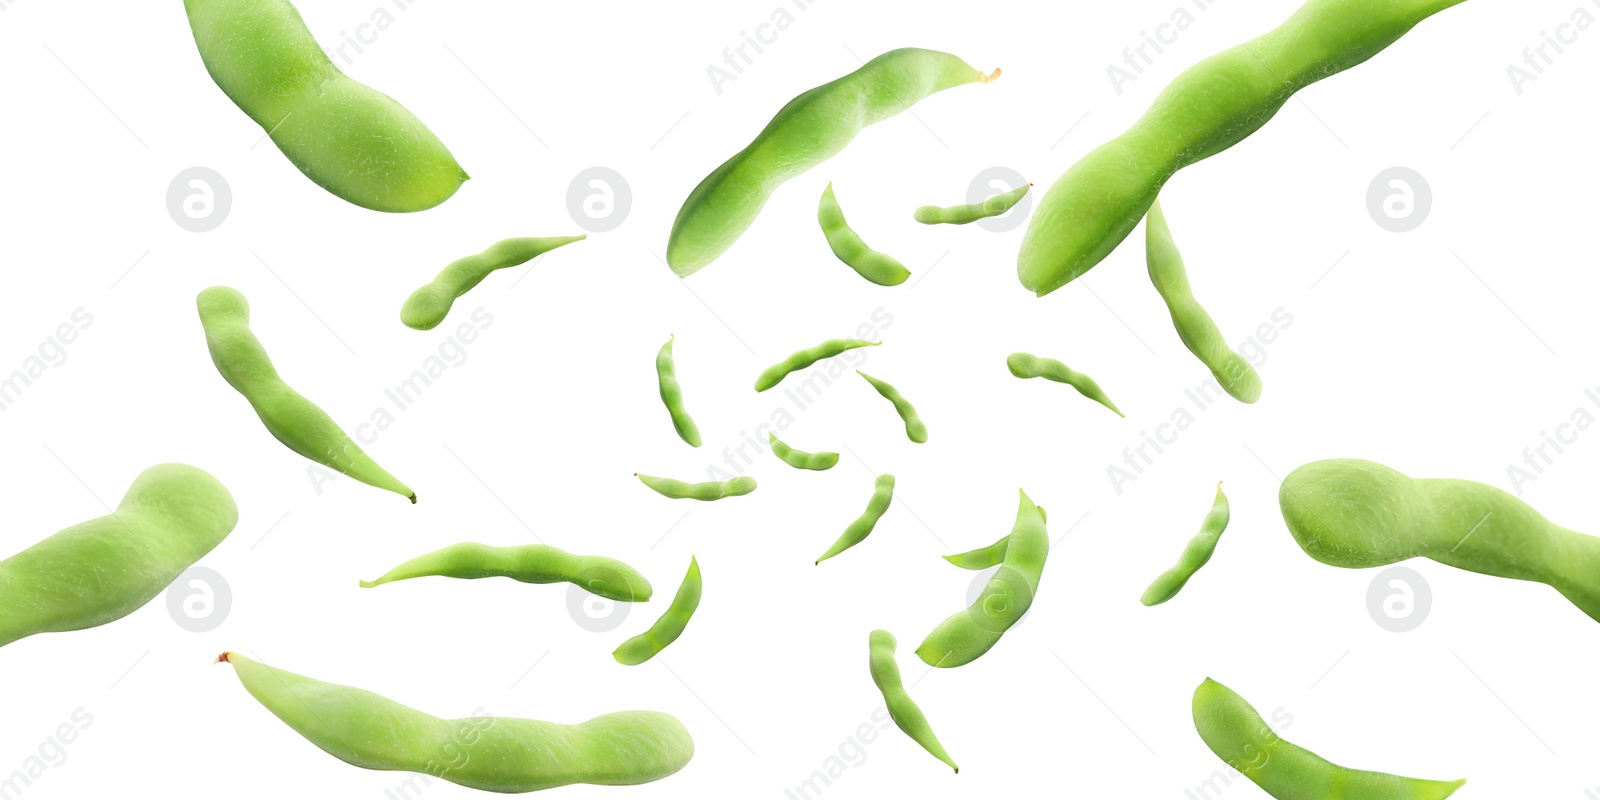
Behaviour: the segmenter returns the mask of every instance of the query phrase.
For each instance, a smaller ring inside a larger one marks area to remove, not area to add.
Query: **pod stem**
[[[991,83],[997,80],[1001,77],[1002,72],[1001,68],[996,67],[990,74],[980,76],[983,83]]]

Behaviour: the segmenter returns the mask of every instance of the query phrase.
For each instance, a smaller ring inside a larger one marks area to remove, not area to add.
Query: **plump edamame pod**
[[[703,442],[697,426],[685,407],[681,387],[676,377],[673,350],[675,335],[658,351],[655,364],[658,378],[659,394],[668,411],[675,430],[683,441],[693,447],[700,447]]]
[[[990,545],[961,553],[943,556],[944,560],[963,569],[978,571],[997,566],[1003,563],[1010,540],[1008,533]],[[1047,522],[1047,515],[1043,506],[1036,506],[1041,521]]]
[[[166,589],[183,572],[221,543],[236,526],[238,515],[233,497],[216,478],[197,468],[180,464],[161,464],[141,472],[112,514],[70,526],[0,562],[0,647],[35,634],[81,630],[107,624],[133,613]]]
[[[1184,344],[1211,372],[1222,388],[1235,398],[1246,403],[1255,403],[1259,398],[1263,387],[1259,375],[1247,359],[1230,349],[1220,330],[1211,317],[1195,298],[1188,280],[1184,263],[1171,234],[1159,202],[1155,201],[1150,207],[1146,221],[1147,243],[1147,266],[1150,279],[1167,306],[1175,328]]]
[[[841,152],[864,127],[901,113],[927,96],[963,84],[994,81],[1001,71],[986,76],[951,54],[908,47],[884,53],[848,75],[802,93],[787,103],[749,145],[718,167],[694,188],[677,214],[667,245],[667,262],[678,276],[687,277],[718,258],[751,226],[775,188]]]
[[[895,483],[895,476],[883,473],[875,478],[874,489],[866,509],[856,520],[852,521],[831,547],[814,562],[816,564],[833,557],[858,544],[871,534],[879,520],[891,505]]]
[[[299,455],[375,487],[392,491],[416,503],[416,494],[371,459],[322,409],[292,389],[280,378],[263,346],[249,328],[249,302],[239,291],[225,286],[215,286],[202,291],[196,300],[212,361],[225,380],[249,402],[272,436]]]
[[[869,669],[874,683],[884,697],[887,710],[895,724],[914,741],[935,757],[959,773],[959,768],[940,743],[923,713],[905,690],[895,657],[896,639],[889,631],[879,629],[869,633]]]
[[[596,595],[623,602],[645,602],[651,597],[652,589],[647,579],[631,566],[611,558],[573,554],[552,546],[535,544],[501,547],[469,542],[455,544],[410,560],[396,567],[374,581],[360,581],[361,588],[372,588],[388,583],[422,577],[437,576],[461,579],[504,577],[531,584],[571,583]]]
[[[1007,357],[1007,367],[1014,376],[1023,379],[1042,378],[1071,386],[1086,398],[1093,400],[1116,413],[1120,417],[1126,417],[1109,398],[1094,379],[1082,373],[1073,370],[1062,362],[1052,359],[1041,358],[1028,353],[1018,352]]]
[[[1306,553],[1322,563],[1349,569],[1383,566],[1419,556],[1465,570],[1491,576],[1539,582],[1551,586],[1595,620],[1600,621],[1600,539],[1558,526],[1510,493],[1482,483],[1455,479],[1415,479],[1384,465],[1357,459],[1332,459],[1305,464],[1285,476],[1279,492],[1280,510],[1291,534]]]
[[[1255,709],[1242,697],[1223,685],[1208,678],[1195,690],[1192,705],[1193,721],[1200,736],[1214,754],[1277,800],[1442,800],[1452,795],[1466,780],[1445,781],[1423,780],[1341,767],[1278,737]]]
[[[702,576],[696,560],[691,556],[691,563],[687,573],[667,610],[646,632],[628,639],[613,652],[614,658],[621,664],[631,666],[642,664],[651,659],[679,638],[698,607],[702,594]]]
[[[977,600],[968,608],[944,620],[928,635],[917,649],[916,654],[929,666],[945,668],[958,667],[976,660],[998,643],[1004,633],[1025,615],[1035,597],[1049,549],[1049,541],[1043,516],[1025,493],[1019,489],[1019,508],[1000,569],[992,576]]]
[[[442,323],[456,300],[475,287],[494,271],[521,265],[553,249],[585,239],[586,235],[559,237],[528,237],[504,239],[478,254],[459,259],[446,266],[433,281],[417,289],[404,303],[400,316],[404,325],[417,330],[430,330]]]
[[[1278,28],[1261,37],[1204,60],[1182,73],[1155,99],[1147,113],[1126,132],[1083,157],[1049,188],[1033,213],[1018,256],[1018,276],[1023,286],[1042,297],[1075,279],[1103,260],[1137,225],[1167,180],[1182,168],[1228,149],[1259,129],[1301,88],[1364,62],[1400,38],[1420,21],[1463,0],[1309,0]]]
[[[810,453],[794,449],[777,438],[773,433],[769,431],[769,441],[772,453],[787,464],[798,469],[821,471],[829,469],[837,464],[840,457],[838,453],[832,452],[824,452]]]
[[[836,198],[830,181],[822,195],[818,209],[818,221],[832,251],[838,259],[853,269],[866,280],[882,286],[898,285],[906,281],[911,273],[897,260],[868,246],[849,225]]]
[[[879,394],[892,403],[898,415],[902,418],[908,438],[915,443],[926,443],[928,439],[927,429],[910,402],[906,400],[894,386],[857,370],[857,374],[864,378]]]
[[[1152,582],[1141,597],[1143,605],[1152,606],[1164,603],[1176,596],[1194,574],[1210,560],[1218,543],[1230,520],[1229,503],[1218,482],[1213,505],[1204,519],[1199,532],[1187,544],[1175,566],[1165,571]]]
[[[982,219],[998,216],[1007,212],[1017,204],[1028,192],[1032,186],[1030,182],[1021,187],[991,196],[979,203],[947,207],[929,205],[920,207],[914,211],[914,220],[924,224],[952,224],[963,225]]]
[[[743,496],[752,493],[757,487],[756,479],[751,476],[739,476],[724,482],[709,481],[692,484],[677,480],[636,474],[642,483],[663,496],[674,499],[692,499],[704,501],[714,501],[729,497]]]
[[[366,769],[422,773],[470,788],[501,793],[524,793],[573,784],[636,785],[662,779],[682,769],[694,755],[691,735],[675,717],[656,711],[626,711],[606,714],[575,725],[488,715],[481,710],[469,718],[443,720],[366,690],[327,683],[272,667],[229,651],[217,659],[231,664],[244,687],[260,704],[312,744],[341,761]]]
[[[880,346],[882,342],[872,342],[854,339],[831,339],[811,347],[797,351],[779,362],[769,367],[760,374],[755,383],[755,391],[762,392],[774,387],[791,373],[808,367],[820,360],[833,357],[850,350],[859,348]]]
[[[417,117],[393,99],[342,74],[311,35],[296,8],[286,0],[184,0],[195,42],[207,70],[224,93],[269,135],[284,155],[312,181],[345,201],[370,209],[389,212],[410,212],[431,208],[451,197],[468,177],[447,148]]]

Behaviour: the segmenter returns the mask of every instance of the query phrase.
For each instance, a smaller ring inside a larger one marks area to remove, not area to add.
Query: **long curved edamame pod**
[[[960,85],[992,81],[999,77],[999,69],[987,76],[951,54],[909,47],[884,53],[845,76],[802,93],[787,103],[749,145],[711,172],[688,196],[676,217],[667,246],[667,261],[677,276],[688,277],[720,256],[749,228],[778,186],[841,152],[862,128],[896,115],[929,95]]]
[[[668,411],[675,430],[683,441],[693,447],[700,447],[703,442],[697,426],[684,405],[681,387],[676,377],[673,347],[675,340],[674,335],[658,352],[655,363],[658,379],[659,395]]]
[[[943,556],[944,560],[963,569],[979,571],[997,566],[1003,563],[1010,540],[1010,534],[1006,534],[990,545],[961,553]],[[1036,506],[1041,522],[1047,522],[1047,515],[1043,506]]]
[[[501,793],[524,793],[573,784],[637,785],[665,778],[682,769],[691,759],[695,748],[690,734],[675,717],[656,711],[626,711],[606,714],[575,725],[493,716],[480,711],[465,719],[443,720],[366,690],[323,682],[268,666],[232,651],[216,659],[231,664],[244,687],[260,704],[312,744],[341,761],[366,769],[423,773],[470,788]]]
[[[1018,276],[1023,286],[1041,296],[1060,288],[1099,264],[1135,227],[1168,179],[1182,168],[1226,150],[1258,130],[1301,88],[1364,62],[1399,39],[1417,23],[1464,0],[1309,0],[1278,28],[1254,40],[1201,61],[1174,79],[1128,131],[1086,155],[1049,188],[1033,213],[1018,256]]]
[[[850,227],[836,198],[830,181],[819,200],[818,222],[834,255],[868,281],[881,286],[892,286],[904,283],[911,274],[901,262],[886,254],[873,249]]]
[[[895,478],[892,474],[882,474],[875,479],[874,490],[866,509],[856,520],[852,521],[831,547],[813,563],[816,564],[833,557],[858,544],[871,534],[880,518],[888,509],[892,501]]]
[[[1383,566],[1419,556],[1478,574],[1549,584],[1594,620],[1600,621],[1600,539],[1556,525],[1515,496],[1491,485],[1459,479],[1415,479],[1383,465],[1353,458],[1311,462],[1292,471],[1283,480],[1279,493],[1280,510],[1291,534],[1306,553],[1321,563],[1349,569]]]
[[[904,688],[899,668],[895,659],[896,639],[889,631],[879,629],[869,633],[869,669],[873,681],[885,699],[886,708],[895,724],[915,742],[959,774],[959,768],[936,737],[924,714]]]
[[[360,581],[361,588],[372,588],[393,582],[422,577],[436,576],[463,579],[505,577],[531,584],[571,583],[596,595],[623,602],[645,602],[651,597],[652,589],[647,579],[631,566],[611,558],[573,554],[549,545],[535,544],[499,547],[464,541],[412,559],[396,567],[374,581]]]
[[[1146,222],[1148,275],[1167,307],[1175,328],[1186,347],[1207,367],[1223,389],[1241,402],[1254,403],[1259,399],[1262,389],[1261,378],[1247,359],[1230,349],[1220,330],[1211,317],[1195,298],[1189,283],[1183,259],[1173,239],[1159,202],[1155,200],[1150,207]]]
[[[674,499],[691,499],[703,501],[712,501],[751,494],[757,487],[756,479],[751,476],[739,476],[724,482],[710,481],[690,484],[679,480],[655,477],[636,473],[636,477],[647,486],[661,495]]]
[[[459,259],[446,266],[433,281],[417,289],[403,304],[400,315],[403,325],[418,330],[430,330],[442,323],[456,300],[478,285],[494,271],[518,266],[561,246],[585,239],[586,235],[558,237],[528,237],[504,239],[478,254]]]
[[[1465,780],[1445,781],[1423,780],[1341,767],[1278,737],[1255,709],[1244,698],[1223,685],[1208,678],[1193,692],[1192,715],[1198,734],[1214,754],[1277,800],[1326,800],[1346,798],[1365,800],[1444,800],[1464,784]]]
[[[926,443],[928,439],[928,431],[913,405],[901,395],[894,386],[857,370],[857,374],[863,378],[883,397],[891,402],[904,423],[907,436],[914,443]]]
[[[238,511],[231,494],[216,478],[198,468],[180,464],[161,464],[145,470],[135,480],[113,513],[66,528],[0,562],[0,647],[35,634],[89,629],[126,617],[163,592],[182,573],[221,543],[237,525]]]
[[[915,652],[929,666],[945,668],[958,667],[976,660],[998,643],[1003,634],[1025,615],[1037,592],[1050,545],[1043,515],[1024,492],[1019,489],[1019,508],[1000,569],[991,578],[977,600],[968,608],[944,620],[924,640]]]
[[[239,291],[222,285],[202,290],[196,301],[212,361],[223,378],[249,402],[265,426],[282,444],[302,456],[372,486],[399,494],[416,503],[416,494],[376,463],[320,408],[282,381],[260,342],[249,328],[249,302]]]
[[[650,660],[680,637],[699,605],[702,594],[702,575],[696,559],[691,556],[691,564],[667,611],[645,632],[627,640],[614,651],[613,656],[619,663],[629,666],[638,665]]]
[[[812,453],[796,450],[780,440],[769,430],[769,442],[771,450],[778,458],[794,468],[807,470],[820,471],[830,469],[838,463],[840,455],[834,452],[822,452]]]
[[[1015,377],[1023,379],[1042,378],[1070,386],[1083,396],[1096,402],[1111,410],[1120,417],[1126,417],[1109,398],[1094,379],[1087,375],[1073,370],[1062,362],[1052,359],[1041,358],[1028,353],[1018,352],[1007,356],[1007,368]]]
[[[1199,532],[1187,544],[1175,566],[1165,571],[1152,582],[1141,597],[1142,604],[1146,606],[1158,605],[1169,601],[1179,593],[1191,577],[1210,560],[1218,543],[1230,520],[1230,510],[1228,501],[1218,481],[1213,505],[1204,519]]]
[[[859,348],[880,346],[882,342],[872,342],[854,339],[831,339],[811,347],[796,351],[781,361],[769,367],[760,374],[755,383],[755,391],[762,392],[772,388],[782,381],[787,375],[810,366],[818,361],[836,356],[847,351]]]
[[[393,99],[342,74],[311,35],[296,8],[287,0],[185,0],[184,4],[197,48],[210,76],[224,93],[269,135],[284,155],[312,181],[343,200],[370,209],[389,212],[411,212],[431,208],[450,198],[468,177],[447,148],[417,117]]]
[[[1015,189],[994,195],[978,203],[947,207],[928,205],[920,207],[914,211],[913,217],[918,222],[925,224],[949,224],[964,225],[978,220],[1002,215],[1012,209],[1028,192],[1033,187],[1030,183]]]

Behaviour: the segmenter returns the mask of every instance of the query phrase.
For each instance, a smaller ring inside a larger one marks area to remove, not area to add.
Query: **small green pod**
[[[703,501],[712,501],[751,494],[757,487],[756,479],[751,476],[739,476],[724,482],[707,481],[693,484],[677,480],[651,476],[636,473],[636,477],[647,486],[661,495],[674,499],[691,499]]]
[[[1012,209],[1031,190],[1032,184],[1030,183],[1021,187],[991,196],[979,203],[947,207],[928,205],[917,208],[913,215],[916,221],[925,224],[949,224],[964,225],[978,220],[1002,215]]]
[[[101,626],[128,616],[162,593],[181,574],[220,544],[236,526],[239,512],[230,493],[216,478],[197,468],[180,464],[161,464],[145,470],[135,480],[113,513],[66,528],[0,562],[0,647],[35,634],[81,630]]]
[[[403,325],[418,330],[430,330],[442,323],[456,300],[478,285],[494,271],[518,266],[556,248],[585,239],[586,235],[559,237],[529,237],[504,239],[478,254],[459,259],[446,266],[433,281],[417,289],[403,304],[400,315]]]
[[[655,363],[658,379],[659,394],[663,403],[668,411],[675,430],[683,441],[693,447],[700,447],[702,443],[701,435],[696,424],[685,407],[681,387],[676,377],[673,349],[675,335],[658,351]]]
[[[1230,510],[1228,501],[1218,481],[1213,505],[1204,519],[1199,532],[1187,544],[1175,566],[1165,571],[1152,582],[1141,598],[1142,605],[1153,606],[1167,602],[1177,595],[1193,575],[1209,561],[1230,520]]]
[[[884,698],[886,707],[896,726],[932,755],[959,773],[959,768],[938,740],[920,707],[912,700],[905,689],[895,657],[897,641],[889,631],[879,629],[869,633],[869,670],[873,681]]]
[[[905,282],[911,273],[897,260],[868,246],[849,225],[835,196],[830,181],[821,197],[818,209],[818,222],[832,251],[838,259],[853,269],[862,277],[875,284],[883,286],[894,286]]]
[[[832,452],[822,452],[812,453],[796,450],[780,440],[769,430],[769,443],[773,454],[790,466],[799,469],[818,471],[830,469],[838,463],[840,457],[838,453]]]
[[[863,378],[882,396],[891,402],[904,423],[907,436],[914,443],[926,443],[928,439],[928,431],[913,405],[901,395],[894,386],[857,370],[857,374]]]
[[[270,433],[295,453],[372,486],[397,493],[416,503],[416,494],[375,462],[319,407],[287,385],[279,376],[263,346],[250,329],[249,302],[239,291],[225,286],[215,286],[202,291],[196,301],[212,361],[225,380],[248,401]]]
[[[432,576],[466,579],[504,577],[531,584],[571,583],[596,595],[623,602],[645,602],[651,597],[652,589],[647,579],[631,566],[617,560],[598,556],[576,555],[549,545],[535,544],[499,547],[464,541],[412,559],[396,567],[376,580],[359,582],[362,588],[372,588],[392,582]]]
[[[944,668],[958,667],[976,660],[991,649],[1011,627],[1025,615],[1036,595],[1050,546],[1043,516],[1025,493],[1019,490],[1019,508],[1000,568],[990,579],[977,600],[968,608],[949,617],[930,632],[915,652],[928,666]]]
[[[1028,353],[1019,352],[1009,355],[1006,362],[1009,370],[1015,377],[1023,379],[1041,378],[1071,386],[1086,398],[1093,400],[1116,413],[1120,417],[1126,417],[1109,398],[1093,378],[1072,369],[1062,362],[1052,359],[1041,358]]]
[[[393,99],[342,74],[313,37],[295,7],[286,0],[185,0],[184,4],[197,48],[209,75],[235,105],[265,130],[284,155],[312,181],[343,200],[370,209],[388,212],[411,212],[431,208],[450,198],[468,177],[442,142],[417,117]]]
[[[895,483],[895,476],[883,473],[875,478],[874,489],[866,509],[856,520],[852,521],[831,547],[813,563],[816,564],[833,557],[858,544],[871,534],[879,520],[891,505]]]
[[[755,391],[763,392],[774,387],[784,379],[787,375],[810,366],[818,361],[836,356],[853,349],[879,346],[883,343],[852,339],[834,339],[825,341],[815,346],[797,351],[779,362],[769,367],[760,374],[755,383]]]
[[[615,660],[624,665],[635,666],[650,660],[680,637],[699,605],[702,594],[702,575],[696,559],[691,556],[691,564],[668,609],[646,632],[626,640],[613,653]]]
[[[1277,800],[1445,800],[1466,782],[1464,778],[1452,781],[1425,780],[1346,768],[1334,764],[1305,749],[1279,738],[1257,711],[1244,698],[1223,685],[1208,678],[1193,692],[1192,717],[1199,735],[1214,754]]]
[[[1003,563],[1010,541],[1010,535],[1006,534],[990,545],[961,553],[943,556],[944,560],[963,569],[979,571],[997,566]],[[1044,507],[1035,506],[1041,521],[1047,522],[1047,516]]]
[[[656,711],[625,711],[606,714],[575,725],[492,716],[480,710],[469,718],[443,720],[366,690],[327,683],[262,664],[235,652],[226,652],[216,660],[231,664],[243,686],[261,705],[313,745],[341,761],[365,769],[422,773],[469,788],[500,793],[525,793],[574,784],[637,785],[668,777],[686,766],[695,752],[690,732],[673,716]]]

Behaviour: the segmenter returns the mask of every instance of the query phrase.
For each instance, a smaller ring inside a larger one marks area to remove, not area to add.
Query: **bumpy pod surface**
[[[677,379],[673,349],[675,337],[673,337],[659,349],[655,362],[658,380],[659,395],[668,412],[675,430],[683,441],[693,447],[700,447],[703,441],[697,426],[685,407],[681,387]]]
[[[963,225],[982,219],[998,216],[1007,212],[1017,204],[1033,186],[1029,183],[1015,189],[994,195],[978,203],[947,207],[941,207],[930,205],[920,207],[914,211],[913,218],[922,224],[952,224]]]
[[[494,271],[521,265],[553,249],[585,239],[585,235],[560,237],[525,237],[502,240],[480,253],[459,259],[446,266],[433,281],[417,289],[403,304],[400,316],[405,326],[419,330],[431,330],[444,321],[455,301],[480,283]]]
[[[703,501],[712,501],[751,494],[757,487],[757,480],[751,476],[740,476],[724,482],[711,481],[696,483],[689,483],[677,480],[638,474],[639,481],[658,493],[671,499],[691,499]]]
[[[799,469],[818,471],[830,469],[838,463],[840,457],[838,453],[832,452],[823,452],[811,453],[794,449],[777,438],[773,433],[769,431],[769,443],[773,454],[790,466]]]
[[[106,624],[132,614],[167,588],[183,572],[221,543],[236,526],[239,512],[230,493],[216,478],[197,468],[180,464],[161,464],[145,470],[136,479],[112,514],[73,525],[0,562],[0,647],[35,634],[81,630]]]
[[[1025,493],[1019,490],[1019,508],[1000,569],[991,578],[977,600],[971,606],[940,623],[923,641],[915,653],[929,666],[946,668],[962,666],[975,660],[990,650],[1012,626],[1024,616],[1036,595],[1050,546],[1043,516]]]
[[[928,439],[928,431],[913,405],[892,385],[857,370],[857,374],[867,381],[881,396],[890,401],[903,422],[907,436],[914,443],[926,443]]]
[[[619,663],[630,666],[642,664],[654,657],[680,637],[697,609],[702,597],[702,575],[696,559],[691,556],[691,564],[667,611],[645,632],[627,640],[614,651],[613,656]]]
[[[411,212],[432,208],[451,197],[468,177],[442,142],[411,112],[388,96],[342,74],[311,35],[296,8],[286,0],[184,0],[195,43],[206,69],[222,91],[269,135],[284,155],[312,181],[347,202],[382,212]]]
[[[1058,360],[1042,358],[1028,353],[1018,352],[1007,356],[1007,368],[1015,377],[1023,379],[1042,378],[1070,386],[1086,397],[1113,411],[1120,417],[1125,416],[1110,399],[1094,379],[1087,375],[1074,370]]]
[[[1140,599],[1144,606],[1151,606],[1164,603],[1176,596],[1194,574],[1210,560],[1220,539],[1230,520],[1230,506],[1219,481],[1212,507],[1204,519],[1199,532],[1187,544],[1175,566],[1165,571],[1152,582]]]
[[[858,544],[871,534],[879,520],[891,505],[895,483],[895,476],[888,474],[882,474],[875,479],[873,492],[866,509],[856,520],[852,521],[831,547],[814,562],[816,564],[833,557]]]
[[[810,366],[820,360],[833,357],[850,350],[859,348],[880,346],[882,342],[872,342],[854,339],[832,339],[795,352],[781,361],[769,367],[759,375],[754,385],[757,392],[762,392],[774,387],[784,379],[787,375]]]
[[[986,76],[952,54],[909,47],[884,53],[845,76],[802,93],[787,103],[749,145],[718,167],[694,188],[677,214],[667,245],[667,261],[676,274],[686,278],[719,257],[751,226],[774,190],[785,182],[841,152],[862,128],[903,112],[927,96],[963,84],[993,81],[1000,70]]]
[[[576,555],[549,545],[533,544],[503,547],[467,542],[452,545],[407,561],[373,581],[361,581],[362,588],[372,588],[388,583],[422,577],[436,576],[463,579],[504,577],[531,584],[571,583],[596,595],[623,602],[644,602],[651,597],[652,589],[647,579],[631,566],[614,559],[598,556]]]
[[[894,286],[905,282],[911,274],[901,262],[886,254],[873,249],[850,227],[836,198],[830,181],[819,200],[818,222],[834,255],[842,262],[854,269],[864,279],[881,286]]]
[[[916,743],[958,773],[959,768],[938,740],[920,707],[913,701],[905,689],[895,657],[897,641],[889,631],[879,629],[869,633],[869,668],[872,679],[884,698],[886,707],[894,723]]]

